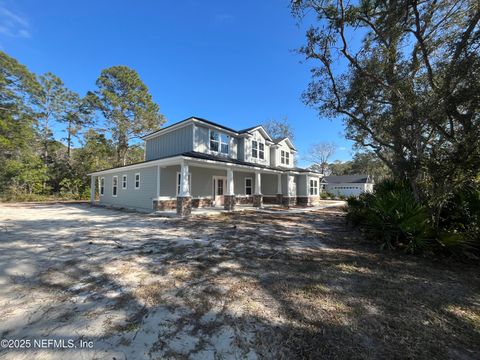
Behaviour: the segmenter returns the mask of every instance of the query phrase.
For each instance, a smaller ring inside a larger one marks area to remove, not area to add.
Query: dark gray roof
[[[232,163],[242,165],[269,169],[285,171],[289,170],[292,171],[301,172],[320,173],[309,169],[299,168],[298,167],[287,169],[285,168],[275,167],[259,164],[248,162],[243,161],[226,157],[213,155],[211,154],[197,152],[191,151],[192,152],[187,152],[180,154],[183,156],[193,157],[193,158],[209,160]]]
[[[343,175],[341,176],[325,176],[324,178],[324,182],[329,183],[373,183],[373,179],[370,176],[366,175]]]

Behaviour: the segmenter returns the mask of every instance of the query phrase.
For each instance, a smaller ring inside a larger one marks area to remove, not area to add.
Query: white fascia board
[[[94,176],[105,175],[107,174],[133,170],[150,167],[155,166],[160,166],[165,167],[163,166],[177,165],[181,163],[181,160],[185,157],[181,156],[175,156],[169,158],[154,160],[146,162],[119,167],[95,172],[87,174],[89,176]]]

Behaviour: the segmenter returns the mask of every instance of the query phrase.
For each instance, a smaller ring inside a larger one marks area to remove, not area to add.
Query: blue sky
[[[293,51],[305,43],[305,31],[290,14],[287,1],[97,1],[38,1],[17,0],[0,2],[0,48],[38,74],[50,71],[61,77],[68,87],[82,95],[93,89],[95,81],[102,69],[115,65],[126,65],[135,69],[149,88],[169,124],[194,115],[240,129],[274,118],[279,119],[287,115],[296,132],[295,144],[299,150],[299,158],[305,156],[311,144],[327,141],[336,143],[339,148],[333,159],[347,160],[352,156],[351,143],[343,138],[343,123],[320,118],[314,109],[308,108],[299,99],[309,81],[311,63],[302,63],[303,57]],[[306,165],[306,161],[300,161],[300,165]]]

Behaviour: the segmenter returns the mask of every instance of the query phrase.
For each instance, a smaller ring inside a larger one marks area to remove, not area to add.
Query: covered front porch
[[[255,168],[233,164],[221,164],[210,162],[190,160],[183,160],[180,164],[164,167],[158,166],[158,173],[157,196],[153,198],[153,210],[158,211],[175,211],[178,215],[185,216],[191,214],[192,209],[205,209],[231,211],[240,208],[244,209],[251,207],[261,208],[266,204],[284,204],[284,198],[295,197],[294,175],[285,174],[281,171],[264,168]],[[287,186],[290,177],[291,187]]]

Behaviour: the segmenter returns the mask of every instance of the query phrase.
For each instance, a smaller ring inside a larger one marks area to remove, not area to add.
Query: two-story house
[[[296,149],[288,138],[273,139],[261,125],[238,131],[197,117],[191,117],[145,136],[145,162],[99,171],[91,174],[91,194],[93,203],[97,183],[100,196],[100,204],[119,207],[158,210],[176,209],[179,215],[188,215],[193,207],[221,207],[228,210],[233,210],[236,204],[250,204],[259,208],[264,203],[290,205],[297,204],[306,206],[316,203],[319,199],[321,174],[296,167],[295,162]]]

